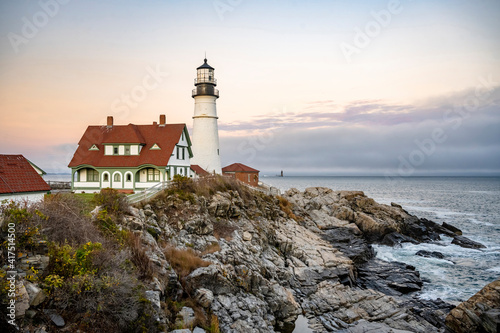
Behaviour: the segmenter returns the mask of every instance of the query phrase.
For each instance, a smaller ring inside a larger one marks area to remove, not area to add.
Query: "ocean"
[[[378,245],[374,246],[378,258],[390,261],[399,261],[415,266],[424,281],[424,286],[418,297],[425,299],[441,299],[454,304],[468,299],[487,284],[500,277],[500,177],[410,177],[392,181],[382,177],[264,177],[260,180],[271,186],[279,188],[282,192],[292,187],[302,190],[308,187],[322,186],[337,190],[360,190],[378,202],[384,204],[397,203],[410,213],[422,218],[426,218],[437,223],[447,222],[461,229],[464,236],[488,246],[483,250],[467,249],[451,244],[451,238],[443,236],[441,241],[433,244],[404,244],[399,248]],[[437,251],[444,254],[448,260],[421,257],[414,254],[420,250]]]
[[[422,218],[426,218],[437,223],[447,222],[461,229],[464,236],[484,244],[488,248],[480,250],[467,249],[451,244],[451,238],[443,237],[441,241],[433,244],[404,244],[399,248],[375,245],[376,257],[389,261],[399,261],[415,266],[424,281],[424,286],[418,297],[425,299],[433,299],[440,298],[451,303],[457,303],[468,299],[487,284],[500,277],[500,177],[410,177],[391,181],[383,177],[268,177],[262,176],[261,181],[277,188],[283,192],[291,188],[302,190],[308,187],[322,186],[337,190],[360,190],[381,204],[397,203],[410,213]],[[419,257],[414,254],[420,250],[437,251],[443,253],[449,260]],[[44,180],[63,181],[70,181],[70,175],[45,175]]]

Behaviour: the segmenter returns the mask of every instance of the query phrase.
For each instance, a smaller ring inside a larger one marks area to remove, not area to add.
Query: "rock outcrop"
[[[450,312],[446,318],[446,326],[454,332],[459,333],[469,333],[480,332],[495,333],[499,331],[500,327],[500,278],[490,283],[468,300],[460,304]]]
[[[154,202],[135,213],[136,218],[128,219],[127,224],[143,233],[156,226],[172,246],[204,252],[215,244],[217,249],[201,257],[212,264],[197,269],[180,281],[170,281],[166,291],[179,295],[187,292],[203,308],[217,316],[221,332],[272,332],[289,323],[293,323],[301,313],[315,332],[364,332],[371,330],[383,332],[434,332],[443,330],[445,316],[452,306],[442,301],[433,302],[420,300],[411,296],[415,292],[421,290],[423,283],[414,267],[400,263],[388,263],[375,258],[371,243],[387,243],[395,246],[403,242],[415,243],[438,240],[441,234],[458,236],[452,226],[444,226],[410,215],[399,204],[381,205],[358,191],[335,191],[325,188],[309,188],[302,192],[291,188],[280,198],[254,193],[248,198],[242,198],[237,191],[218,192],[209,198],[195,197],[196,203],[174,201],[174,197],[162,202]],[[163,259],[153,243],[148,245],[157,256],[160,265]],[[148,243],[155,239],[144,236]]]

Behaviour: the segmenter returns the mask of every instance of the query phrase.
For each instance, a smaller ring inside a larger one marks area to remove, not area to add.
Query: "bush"
[[[93,203],[98,206],[104,209],[109,213],[117,217],[121,217],[125,213],[129,213],[129,204],[127,199],[125,195],[121,193],[114,189],[107,188],[101,190],[100,193],[95,194],[93,199]]]
[[[146,253],[143,246],[141,245],[140,238],[136,235],[130,232],[127,242],[129,246],[131,254],[130,258],[132,262],[138,270],[139,276],[141,278],[151,279],[153,276],[153,266],[149,257]]]
[[[103,243],[104,241],[98,229],[92,222],[88,213],[89,207],[85,201],[78,197],[72,194],[57,194],[46,196],[44,201],[38,207],[39,211],[44,215],[44,219],[37,215],[43,229],[43,233],[47,240],[59,244],[68,244],[76,247],[89,242],[98,242]]]

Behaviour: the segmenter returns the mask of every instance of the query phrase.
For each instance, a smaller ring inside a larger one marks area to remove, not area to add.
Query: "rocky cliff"
[[[203,332],[290,332],[298,316],[305,316],[311,331],[320,332],[445,332],[445,316],[454,307],[442,301],[423,301],[413,295],[422,288],[423,283],[414,267],[399,263],[389,263],[374,258],[372,243],[395,245],[401,242],[425,242],[437,240],[443,234],[456,238],[470,246],[459,230],[448,225],[442,225],[410,215],[397,204],[382,205],[365,196],[363,192],[335,191],[325,188],[309,188],[302,192],[292,189],[280,196],[269,195],[233,184],[221,186],[206,184],[201,189],[186,181],[147,202],[132,207],[117,219],[117,229],[131,233],[137,241],[132,250],[132,258],[140,257],[142,261],[132,260],[143,284],[145,301],[151,306],[155,326],[142,326],[148,331]],[[97,207],[93,212],[93,219],[102,219],[103,207]],[[24,306],[36,308],[43,300],[33,303],[29,299]]]
[[[244,199],[237,191],[218,192],[208,198],[195,196],[191,201],[181,201],[173,194],[146,205],[129,218],[129,225],[139,230],[155,228],[176,248],[191,248],[201,253],[216,244],[219,249],[201,257],[212,264],[197,269],[183,279],[175,291],[169,288],[168,293],[178,295],[186,293],[200,300],[198,304],[212,311],[218,318],[221,332],[270,332],[284,330],[288,323],[293,323],[301,313],[308,319],[309,326],[316,332],[363,332],[370,330],[389,332],[393,329],[415,332],[434,332],[444,330],[444,317],[453,306],[440,301],[424,302],[412,297],[411,293],[421,289],[423,284],[418,273],[413,267],[398,263],[388,263],[375,259],[370,243],[377,242],[394,244],[400,241],[422,242],[438,239],[440,233],[454,235],[454,231],[426,220],[422,220],[410,215],[397,205],[388,206],[377,203],[360,192],[333,191],[326,188],[309,188],[303,192],[293,189],[288,191],[281,197],[268,196],[257,192],[249,192]],[[153,256],[161,257],[162,253],[150,236],[143,232],[143,237],[148,239]],[[159,289],[160,297],[165,297],[168,287]]]

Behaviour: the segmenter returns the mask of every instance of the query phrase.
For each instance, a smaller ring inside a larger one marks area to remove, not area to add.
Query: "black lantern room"
[[[205,57],[203,64],[197,68],[197,76],[195,80],[195,84],[196,88],[192,92],[192,97],[204,95],[219,97],[219,91],[214,87],[217,85],[217,81],[214,76],[214,68],[209,65]]]

